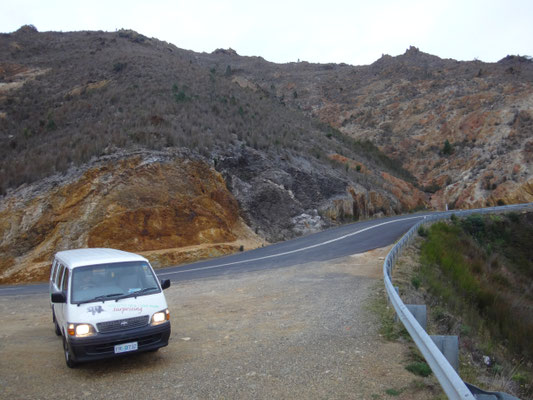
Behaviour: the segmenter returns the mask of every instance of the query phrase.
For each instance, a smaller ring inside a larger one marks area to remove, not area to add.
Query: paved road
[[[288,241],[249,251],[228,256],[176,267],[171,267],[155,271],[160,278],[169,279],[173,282],[198,279],[245,272],[285,267],[314,262],[324,261],[364,252],[391,244],[412,226],[427,214],[418,214],[398,217],[391,217],[360,222],[346,225]],[[24,295],[45,293],[48,289],[48,284],[33,284],[31,285],[5,286],[0,287],[0,296],[11,295]]]

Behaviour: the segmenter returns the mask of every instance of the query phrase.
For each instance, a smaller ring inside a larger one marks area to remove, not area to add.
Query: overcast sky
[[[0,15],[0,32],[11,32],[26,24],[34,24],[39,31],[115,30],[122,28],[132,29],[147,36],[170,42],[181,48],[202,52],[210,52],[217,48],[234,48],[240,55],[261,56],[270,61],[282,63],[300,60],[304,61],[326,63],[371,64],[383,54],[400,55],[412,44],[425,52],[446,58],[495,62],[509,54],[533,55],[533,0],[409,0],[403,1],[381,0],[330,0],[280,1],[226,0],[222,1],[182,0],[104,0],[77,1],[73,0],[3,0]]]

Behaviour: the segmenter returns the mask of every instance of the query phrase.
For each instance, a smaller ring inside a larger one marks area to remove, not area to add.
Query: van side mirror
[[[168,279],[164,280],[162,280],[161,283],[161,288],[164,290],[170,287],[170,280]]]
[[[66,297],[64,293],[62,292],[51,293],[51,302],[54,303],[66,303]]]

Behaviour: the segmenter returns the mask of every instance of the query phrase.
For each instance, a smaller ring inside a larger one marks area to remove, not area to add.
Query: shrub
[[[46,126],[47,130],[54,130],[58,127],[53,119],[49,119]]]
[[[424,187],[421,189],[425,192],[431,193],[435,193],[442,188],[442,187],[435,182],[432,182],[431,184]]]
[[[415,276],[411,279],[411,283],[415,289],[419,289],[421,284],[421,280],[419,276]]]
[[[186,95],[184,91],[183,90],[176,93],[174,94],[174,98],[176,102],[176,103],[180,103],[185,102],[190,100],[190,98]]]
[[[530,380],[527,375],[521,372],[517,372],[512,376],[512,380],[518,383],[519,385],[523,385],[527,384]]]
[[[477,238],[485,234],[485,221],[482,215],[478,214],[472,214],[467,217],[461,221],[461,225],[464,230],[471,235]]]
[[[418,235],[422,237],[426,237],[428,236],[428,232],[427,228],[425,228],[422,224],[418,229]]]
[[[426,377],[432,374],[432,372],[429,366],[426,362],[421,361],[419,362],[415,362],[411,363],[404,368],[417,376]]]
[[[445,155],[450,155],[452,154],[454,150],[453,147],[447,139],[446,139],[443,146],[442,153]]]
[[[398,390],[393,388],[390,388],[385,391],[386,394],[392,396],[399,396],[402,392],[402,390]]]
[[[118,62],[113,65],[113,71],[118,73],[125,69],[127,65],[126,63]]]

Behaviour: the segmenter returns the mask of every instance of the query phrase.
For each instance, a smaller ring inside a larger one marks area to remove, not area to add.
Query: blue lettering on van
[[[92,306],[87,308],[87,312],[92,313],[92,315],[95,315],[97,312],[98,314],[104,311],[104,309],[100,305],[98,306]]]

